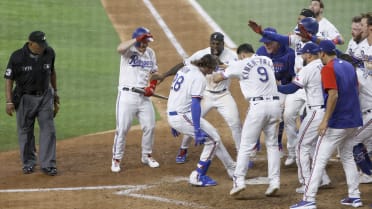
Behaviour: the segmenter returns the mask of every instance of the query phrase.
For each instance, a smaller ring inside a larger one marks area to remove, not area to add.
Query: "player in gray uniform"
[[[242,137],[237,159],[237,165],[234,173],[233,186],[229,194],[235,196],[245,189],[245,177],[247,173],[249,158],[254,156],[257,139],[263,130],[265,137],[265,141],[267,149],[269,186],[264,195],[271,196],[276,194],[280,186],[280,157],[279,144],[277,139],[278,135],[278,127],[281,116],[281,111],[279,94],[277,90],[275,74],[273,63],[269,57],[255,55],[251,44],[243,44],[238,47],[237,51],[238,55],[241,60],[233,63],[224,71],[213,75],[213,81],[218,82],[228,78],[235,77],[240,78],[240,87],[245,99],[250,103],[243,127],[242,133]]]
[[[222,143],[217,131],[211,124],[201,117],[201,107],[200,103],[206,86],[206,82],[205,75],[212,73],[217,65],[217,59],[213,55],[207,54],[200,59],[193,61],[179,70],[173,80],[167,105],[168,121],[172,129],[172,134],[177,135],[180,133],[195,137],[195,145],[204,145],[197,167],[190,175],[189,179],[189,183],[196,186],[213,186],[218,183],[206,175],[207,171],[216,152],[224,151],[230,159],[232,161]]]

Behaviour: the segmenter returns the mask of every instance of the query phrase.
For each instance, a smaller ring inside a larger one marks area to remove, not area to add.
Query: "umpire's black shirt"
[[[54,68],[55,54],[54,50],[50,46],[45,49],[43,54],[38,55],[31,52],[26,43],[23,48],[19,49],[12,53],[8,63],[4,78],[9,79],[16,81],[16,85],[20,88],[25,92],[43,92],[49,88],[51,72],[55,70]]]

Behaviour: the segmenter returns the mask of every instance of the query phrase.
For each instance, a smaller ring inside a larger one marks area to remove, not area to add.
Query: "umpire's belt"
[[[363,115],[364,114],[372,113],[372,109],[368,109],[368,110],[363,111]]]
[[[44,95],[45,91],[38,91],[34,90],[36,91],[23,91],[23,94],[32,95],[36,96],[40,96]]]
[[[280,99],[279,96],[261,96],[259,97],[253,97],[248,100],[252,101],[256,101],[271,100],[278,100]]]
[[[224,92],[228,89],[226,88],[223,89],[218,91],[206,90],[207,91],[211,93],[217,94],[220,93]]]
[[[312,106],[308,106],[308,107],[310,110],[315,109],[324,109],[325,107],[325,105],[316,105]]]

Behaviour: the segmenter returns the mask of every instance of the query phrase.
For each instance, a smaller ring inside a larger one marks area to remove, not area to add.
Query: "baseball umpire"
[[[16,112],[17,126],[20,153],[23,166],[22,170],[24,174],[29,174],[34,172],[36,161],[34,130],[35,120],[37,117],[39,123],[40,131],[39,159],[42,172],[51,176],[57,175],[56,160],[56,133],[54,123],[54,117],[58,111],[59,99],[57,95],[57,82],[54,64],[55,60],[55,51],[47,44],[45,33],[41,31],[35,31],[30,33],[28,42],[21,48],[12,53],[7,66],[4,77],[6,80],[6,87],[5,91],[6,97],[6,113],[11,116]],[[16,85],[13,91],[14,81]]]

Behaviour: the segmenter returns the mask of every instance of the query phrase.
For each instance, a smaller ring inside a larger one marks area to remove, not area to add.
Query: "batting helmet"
[[[312,35],[316,35],[318,31],[319,25],[316,19],[311,17],[307,17],[303,19],[302,19],[300,23],[301,24],[303,25],[307,32],[311,33]]]
[[[144,34],[151,34],[149,29],[148,29],[144,27],[138,27],[132,34],[132,38],[136,38]],[[148,41],[152,42],[153,40],[153,38],[147,38],[147,42]]]

